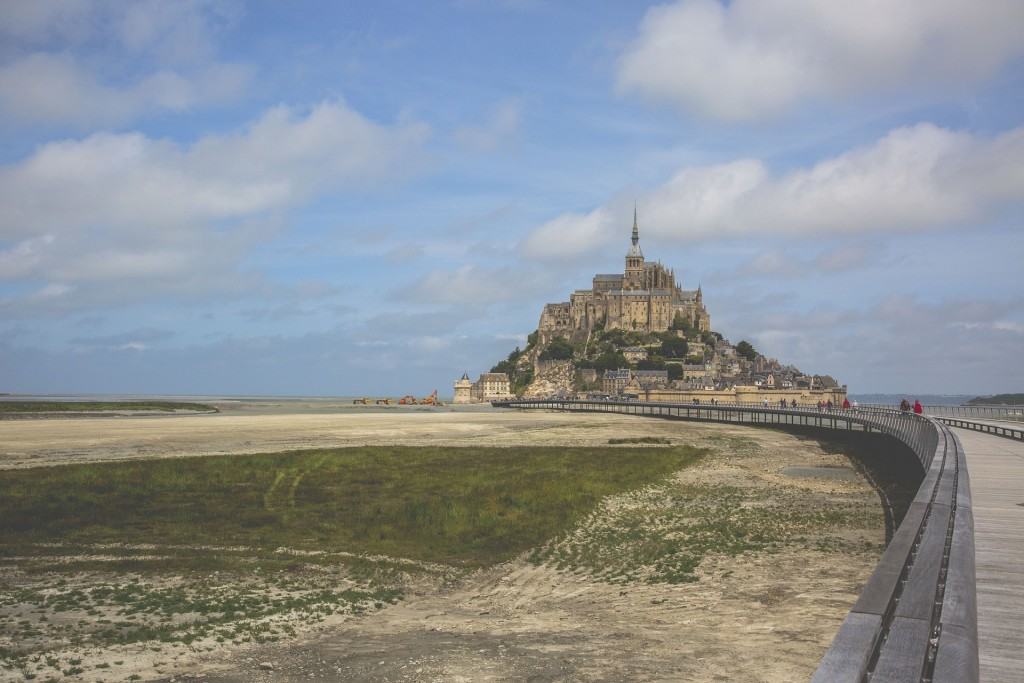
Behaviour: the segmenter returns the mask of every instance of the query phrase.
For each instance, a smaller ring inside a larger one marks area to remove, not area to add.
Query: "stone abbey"
[[[700,331],[710,331],[710,317],[703,304],[701,288],[694,290],[683,290],[677,281],[674,271],[657,262],[646,262],[639,244],[639,231],[635,210],[630,247],[625,258],[625,271],[621,274],[598,274],[594,276],[591,289],[573,291],[568,302],[545,304],[538,327],[543,339],[561,335],[571,337],[578,333],[586,333],[602,325],[606,330],[619,329],[647,332],[660,332],[669,330],[677,316],[681,316],[693,328]]]

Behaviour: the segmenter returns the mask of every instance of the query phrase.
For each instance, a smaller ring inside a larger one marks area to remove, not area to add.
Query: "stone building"
[[[577,290],[570,295],[570,301],[545,305],[538,328],[544,338],[568,336],[577,331],[587,332],[602,324],[607,329],[620,329],[654,332],[669,330],[678,314],[694,328],[701,331],[711,330],[710,317],[703,303],[701,287],[694,290],[683,290],[677,281],[674,271],[657,262],[647,262],[639,245],[639,231],[635,212],[630,246],[626,254],[624,272],[620,274],[598,274],[593,277],[591,290]]]
[[[641,388],[645,390],[656,388],[664,388],[668,386],[668,370],[636,370],[634,375]]]
[[[632,373],[630,369],[606,370],[602,382],[602,390],[607,394],[618,394],[623,392],[632,378]]]
[[[504,400],[513,398],[509,377],[506,373],[482,373],[476,382],[471,382],[467,372],[454,384],[455,395],[453,403],[458,404],[478,403],[489,402],[493,400]]]
[[[478,381],[473,385],[472,394],[475,399],[480,402],[487,402],[493,400],[502,400],[509,399],[514,397],[511,391],[510,380],[506,373],[484,373],[479,376]]]
[[[473,403],[472,390],[473,384],[469,377],[467,371],[454,385],[454,396],[453,403],[458,404],[464,404]]]

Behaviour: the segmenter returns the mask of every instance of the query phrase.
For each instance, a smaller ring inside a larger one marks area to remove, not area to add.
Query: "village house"
[[[602,389],[606,394],[619,394],[624,391],[632,378],[632,374],[630,369],[606,370],[603,378]]]
[[[468,372],[464,374],[454,385],[455,393],[453,403],[458,404],[483,403],[495,400],[505,400],[513,398],[509,376],[505,373],[482,373],[476,382],[470,382]]]

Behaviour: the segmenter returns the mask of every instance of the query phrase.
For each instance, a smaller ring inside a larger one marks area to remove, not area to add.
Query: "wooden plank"
[[[976,636],[977,629],[975,551],[972,510],[966,507],[958,507],[955,518],[954,533],[950,551],[942,609],[942,620],[943,628],[954,626]]]
[[[920,619],[930,623],[933,614],[938,578],[944,553],[947,531],[950,521],[950,506],[933,504],[913,566],[896,611],[897,616]]]
[[[860,683],[866,671],[871,653],[881,626],[881,617],[877,615],[856,613],[850,612],[844,621],[831,646],[820,663],[812,679],[812,683]]]
[[[952,625],[944,625],[941,634],[932,679],[932,683],[962,683],[966,681],[979,681],[979,674],[978,645],[976,635]]]
[[[920,680],[927,654],[930,632],[930,626],[927,622],[910,618],[896,617],[890,626],[888,638],[882,647],[880,655],[871,678],[872,683],[903,683]]]
[[[1020,626],[1024,609],[1024,506],[1024,445],[1009,439],[957,428],[956,434],[962,444],[969,469],[975,544],[979,672],[983,681],[1018,683],[1024,679],[1024,629]]]
[[[882,615],[886,611],[918,532],[928,506],[922,503],[912,503],[874,571],[866,583],[852,610],[856,612]]]

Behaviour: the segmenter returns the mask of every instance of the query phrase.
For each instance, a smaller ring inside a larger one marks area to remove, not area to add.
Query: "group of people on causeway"
[[[907,399],[902,399],[899,407],[901,412],[908,412],[912,409],[915,414],[921,415],[923,412],[923,407],[919,400],[914,400],[913,406],[909,403]]]
[[[923,407],[919,400],[915,400],[911,405],[907,399],[902,399],[899,405],[900,412],[910,412],[911,410],[918,415],[923,415]],[[819,400],[817,403],[817,408],[819,412],[831,412],[836,406],[830,398],[829,400]],[[778,408],[798,408],[798,403],[794,398],[787,403],[786,398],[779,398],[777,405]],[[840,407],[844,410],[856,410],[860,407],[856,400],[852,402],[845,396]],[[766,397],[762,402],[763,408],[776,407],[776,404],[770,402]],[[714,406],[719,404],[716,398],[711,398],[708,404]],[[701,402],[699,398],[693,398],[692,403],[699,406]]]

